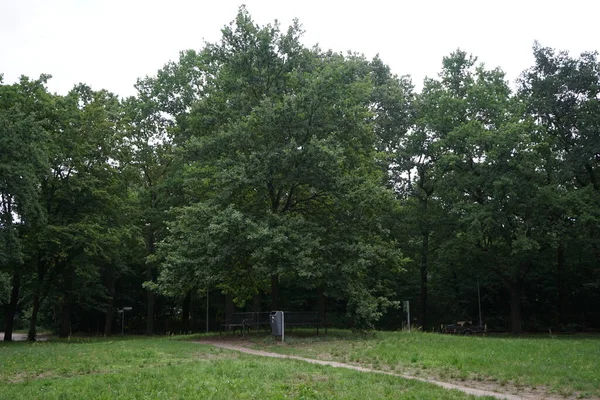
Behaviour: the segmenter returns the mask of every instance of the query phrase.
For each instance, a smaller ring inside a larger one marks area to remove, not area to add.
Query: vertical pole
[[[479,280],[477,280],[477,288],[478,300],[479,318],[479,326],[482,326],[482,315],[481,306],[480,291]]]
[[[206,292],[206,332],[207,334],[209,331],[209,287],[207,287]]]
[[[409,333],[411,331],[410,320],[410,306],[409,301],[403,301],[403,307],[402,305],[403,310],[407,313],[407,325]]]
[[[124,335],[124,323],[125,315],[125,311],[123,308],[121,315],[122,313],[122,335]]]
[[[284,342],[285,330],[284,313],[285,312],[281,311],[282,317],[282,343]]]

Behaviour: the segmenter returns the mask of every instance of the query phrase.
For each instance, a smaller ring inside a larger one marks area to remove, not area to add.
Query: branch
[[[282,211],[283,212],[285,212],[289,210],[291,205],[291,202],[295,188],[299,186],[297,185],[293,185],[288,193],[286,203]]]

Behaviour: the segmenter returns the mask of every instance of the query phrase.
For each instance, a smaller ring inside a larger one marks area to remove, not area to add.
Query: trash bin
[[[275,336],[282,336],[283,334],[283,326],[284,320],[283,315],[283,311],[272,311],[270,314],[270,323],[272,331],[272,335]]]

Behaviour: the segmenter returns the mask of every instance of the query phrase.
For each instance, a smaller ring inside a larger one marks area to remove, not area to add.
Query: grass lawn
[[[133,338],[108,340],[102,339],[41,342],[32,344],[23,342],[0,343],[0,399],[183,399],[377,399],[467,399],[471,397],[456,391],[448,391],[429,384],[384,375],[360,372],[310,364],[301,361],[272,359],[242,354],[195,343],[161,338]]]
[[[270,338],[253,338],[254,347],[266,350],[315,358],[361,364],[394,371],[434,377],[443,380],[466,380],[492,383],[499,386],[509,385],[513,388],[528,387],[563,396],[600,397],[600,336],[543,336],[514,338],[510,337],[470,337],[443,335],[434,333],[378,332],[373,336],[361,337],[342,331],[333,331],[327,336],[307,336],[303,338],[293,333],[286,335],[286,345],[277,344]]]

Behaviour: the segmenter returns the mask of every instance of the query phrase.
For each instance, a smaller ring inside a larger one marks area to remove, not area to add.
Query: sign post
[[[125,315],[125,311],[129,311],[132,310],[132,307],[124,307],[121,309],[117,311],[122,314],[122,335],[124,335],[124,329]]]

